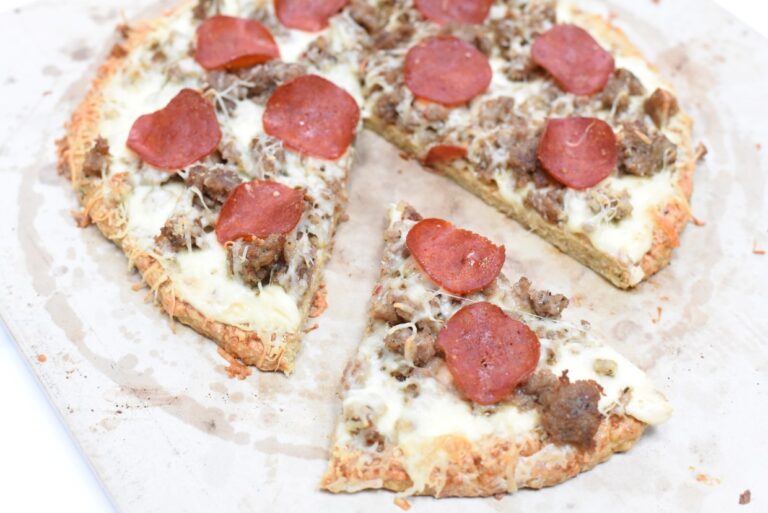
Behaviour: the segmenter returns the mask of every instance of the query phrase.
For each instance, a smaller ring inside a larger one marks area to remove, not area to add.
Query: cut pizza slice
[[[226,353],[263,370],[291,371],[303,328],[322,279],[321,270],[330,253],[334,231],[343,211],[347,177],[352,161],[352,144],[359,127],[358,49],[354,35],[361,30],[346,14],[332,17],[342,6],[327,12],[304,12],[297,22],[296,7],[276,16],[271,2],[205,1],[187,2],[155,21],[123,29],[126,40],[115,46],[81,107],[74,115],[60,149],[60,158],[84,208],[80,217],[83,224],[92,222],[124,251],[168,314],[217,342]],[[311,33],[291,28],[314,19]],[[286,9],[296,2],[280,2]]]
[[[344,373],[341,416],[335,432],[328,469],[321,486],[331,492],[354,492],[364,489],[384,488],[408,495],[459,496],[486,496],[554,485],[591,468],[618,452],[631,448],[647,426],[664,422],[672,412],[668,402],[643,372],[593,334],[588,323],[574,324],[559,318],[569,301],[562,295],[534,289],[525,277],[512,284],[501,272],[506,250],[485,238],[439,219],[424,219],[410,207],[402,203],[390,210],[380,277],[373,294],[367,330],[357,352]]]
[[[499,0],[491,2],[424,0],[396,2],[372,0],[383,22],[370,36],[371,51],[363,72],[364,114],[366,125],[411,155],[431,165],[623,289],[634,286],[666,265],[690,216],[689,204],[695,160],[690,141],[691,121],[680,108],[671,88],[618,30],[600,17],[586,14],[551,0]]]

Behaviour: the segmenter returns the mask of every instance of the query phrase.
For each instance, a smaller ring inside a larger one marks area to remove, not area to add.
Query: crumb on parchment
[[[741,505],[745,505],[750,503],[751,501],[751,493],[750,489],[747,489],[739,495],[739,504]]]
[[[250,368],[232,355],[220,347],[216,349],[220,355],[230,364],[224,368],[229,378],[236,378],[240,380],[243,380],[250,376],[251,372]]]

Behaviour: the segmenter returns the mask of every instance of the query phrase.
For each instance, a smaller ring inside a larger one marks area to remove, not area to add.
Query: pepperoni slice
[[[416,0],[415,5],[420,12],[427,18],[441,25],[452,22],[467,24],[478,24],[483,23],[489,12],[493,0]]]
[[[490,84],[492,73],[487,57],[471,44],[452,36],[436,36],[423,41],[409,50],[405,60],[405,83],[415,96],[448,106],[457,106],[465,103],[484,91]]]
[[[342,156],[353,141],[360,114],[357,104],[349,93],[324,78],[314,75],[303,75],[278,87],[269,98],[263,117],[263,124],[265,132],[283,141],[288,148],[307,155],[333,160]]]
[[[441,330],[437,339],[437,348],[444,353],[447,366],[458,388],[466,398],[481,404],[492,404],[501,400],[514,390],[516,386],[528,378],[536,369],[540,354],[540,343],[535,333],[525,324],[509,317],[497,306],[487,302],[480,302],[463,307],[454,314]]]
[[[424,164],[428,166],[453,160],[466,157],[467,155],[467,149],[461,146],[440,144],[431,147],[424,159]]]
[[[221,15],[217,15],[209,18],[201,23],[197,30],[197,43],[194,58],[205,70],[230,70],[250,67],[279,57],[279,49],[270,32],[256,20],[247,19]]]
[[[496,279],[502,268],[505,258],[505,248],[494,244],[484,237],[470,231],[457,228],[450,223],[440,219],[430,218],[421,221],[412,227],[406,238],[407,247],[421,267],[433,282],[450,292],[458,294],[466,294],[483,289]]]
[[[603,121],[595,118],[579,117],[571,117],[559,119],[549,119],[540,140],[537,151],[538,158],[549,175],[562,184],[573,189],[585,189],[595,185],[610,175],[616,165],[618,153],[616,137],[611,127]]]
[[[568,24],[554,26],[535,40],[532,46],[531,53],[533,61],[547,70],[563,90],[579,95],[586,95],[593,94],[602,90],[614,72],[615,64],[613,56],[599,45],[589,33],[577,26]]]
[[[284,234],[292,230],[298,223],[304,210],[303,192],[276,182],[255,180],[238,185],[228,196],[221,209],[215,228],[218,241],[223,244],[229,241],[250,237],[265,238],[273,234]]]
[[[319,31],[327,27],[330,18],[341,10],[350,0],[274,0],[274,7],[277,17],[282,24],[287,27],[310,32],[314,32]]]
[[[127,146],[139,155],[142,160],[155,167],[167,170],[176,170],[187,166],[203,158],[213,152],[217,147],[221,138],[221,132],[213,106],[197,91],[190,89],[183,89],[162,109],[139,117],[132,126],[127,141]]]

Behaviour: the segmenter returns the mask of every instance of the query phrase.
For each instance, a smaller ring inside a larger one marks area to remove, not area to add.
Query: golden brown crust
[[[110,189],[117,193],[105,198],[101,181],[83,177],[82,166],[87,152],[97,136],[103,100],[102,91],[111,78],[120,68],[129,54],[140,46],[148,35],[166,18],[190,6],[190,1],[182,3],[159,19],[141,23],[130,27],[127,38],[99,69],[88,93],[66,126],[66,135],[58,144],[59,170],[68,173],[73,187],[83,208],[81,218],[94,223],[104,235],[122,249],[152,291],[157,302],[169,315],[216,342],[223,349],[243,362],[265,371],[292,372],[300,338],[298,333],[285,336],[282,341],[262,341],[256,333],[210,319],[178,295],[158,258],[140,249],[126,233],[126,220],[116,198],[130,189],[122,175],[113,176]],[[316,262],[308,290],[298,306],[303,325],[309,313],[313,299],[321,282],[321,271],[331,247],[324,252],[324,258]],[[333,227],[339,222],[344,209],[337,208],[334,216]],[[338,198],[342,204],[346,198]],[[347,189],[344,182],[342,190]]]
[[[520,488],[541,488],[555,485],[586,471],[607,460],[612,454],[629,450],[643,433],[646,424],[627,416],[612,415],[603,419],[595,439],[595,448],[581,449],[570,446],[557,446],[542,441],[541,436],[534,433],[530,438],[516,442],[495,437],[488,437],[474,443],[461,436],[445,436],[435,439],[429,452],[440,452],[443,465],[433,473],[425,488],[414,494],[439,497],[460,496],[468,497],[493,495],[512,492]],[[360,448],[348,444],[333,447],[329,465],[320,487],[333,493],[353,492],[370,488],[381,488],[399,492],[409,491],[414,484],[406,469],[402,452],[398,448],[389,447],[380,452],[374,449]]]

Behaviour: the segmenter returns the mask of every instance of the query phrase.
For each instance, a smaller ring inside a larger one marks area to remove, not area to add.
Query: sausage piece
[[[227,259],[229,271],[234,275],[239,275],[245,283],[251,286],[256,286],[268,277],[274,266],[281,261],[285,242],[285,235],[273,234],[264,239],[239,240],[227,245]]]
[[[591,381],[577,381],[573,383],[561,384],[552,395],[543,410],[542,419],[542,425],[552,442],[558,445],[570,444],[585,448],[590,448],[594,446],[594,437],[599,427],[602,417],[598,409],[600,394],[599,386],[595,382]]]
[[[204,201],[207,207],[211,208],[224,202],[231,191],[242,181],[238,173],[233,170],[221,165],[215,165],[196,164],[190,168],[187,176],[185,182],[188,187],[195,187],[201,192]],[[195,202],[200,203],[201,199],[197,196]]]

